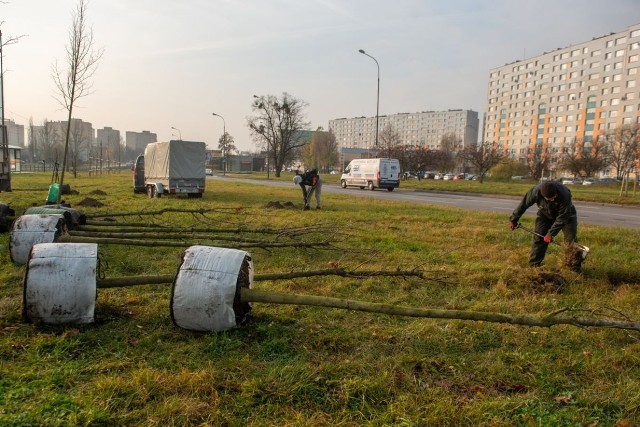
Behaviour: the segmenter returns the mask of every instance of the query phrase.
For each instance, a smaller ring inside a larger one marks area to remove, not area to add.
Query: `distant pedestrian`
[[[294,184],[299,185],[302,189],[304,205],[304,210],[309,210],[311,198],[315,193],[316,205],[316,209],[321,209],[321,198],[322,182],[317,169],[312,169],[301,174],[297,172],[293,180]]]
[[[513,230],[517,228],[519,220],[526,210],[534,204],[537,204],[538,208],[532,245],[530,254],[529,265],[533,267],[539,267],[544,259],[549,244],[553,242],[554,237],[562,230],[565,243],[569,245],[577,242],[577,213],[573,204],[570,190],[559,182],[546,181],[531,188],[525,195],[510,217],[509,224],[510,229]],[[579,264],[575,269],[579,270]]]

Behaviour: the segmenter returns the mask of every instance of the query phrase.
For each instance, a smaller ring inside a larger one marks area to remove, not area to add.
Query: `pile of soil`
[[[107,193],[99,189],[97,189],[87,193],[90,195],[99,195],[103,196],[107,194]]]
[[[266,210],[267,209],[278,209],[293,208],[296,206],[291,202],[286,202],[282,203],[278,201],[274,201],[276,202],[270,202],[265,205]]]
[[[567,267],[574,271],[579,271],[582,264],[584,260],[583,251],[579,246],[573,245],[568,245],[565,249],[565,263]]]
[[[567,281],[561,274],[554,272],[537,271],[534,275],[531,276],[531,291],[542,293],[562,293],[566,289]]]
[[[95,199],[89,197],[85,197],[82,201],[76,204],[79,206],[98,207],[102,207],[105,205],[104,204]]]

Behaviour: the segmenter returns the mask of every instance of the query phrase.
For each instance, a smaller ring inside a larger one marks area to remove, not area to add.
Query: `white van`
[[[399,160],[387,158],[373,158],[369,159],[355,159],[351,161],[344,171],[341,177],[341,185],[343,189],[349,186],[356,186],[363,190],[366,186],[370,190],[377,188],[385,188],[389,191],[393,191],[393,189],[399,187],[400,181],[400,167]]]

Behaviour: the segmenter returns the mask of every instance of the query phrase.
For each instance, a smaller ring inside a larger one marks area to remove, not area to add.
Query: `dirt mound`
[[[90,195],[99,195],[103,196],[107,194],[107,193],[99,189],[97,189],[87,193]]]
[[[95,199],[89,197],[85,197],[81,202],[77,203],[78,206],[93,207],[102,207],[105,205],[104,204]]]
[[[581,266],[586,256],[585,252],[584,252],[582,247],[575,245],[569,245],[565,247],[565,263],[567,267],[574,271],[580,271]]]
[[[265,206],[266,209],[279,209],[292,208],[296,206],[291,202],[286,202],[282,203],[279,201],[272,202],[274,201],[267,203]]]
[[[567,280],[560,274],[556,272],[537,271],[536,273],[531,275],[530,279],[532,285],[530,289],[535,292],[542,293],[563,293],[567,284]]]

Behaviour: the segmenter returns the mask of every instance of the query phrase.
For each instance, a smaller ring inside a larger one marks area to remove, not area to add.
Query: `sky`
[[[393,0],[89,0],[87,22],[93,30],[95,46],[105,51],[92,81],[92,93],[77,101],[73,116],[92,123],[95,130],[109,126],[122,132],[147,130],[157,134],[159,140],[179,139],[202,141],[215,150],[225,127],[238,149],[256,151],[247,126],[253,96],[289,94],[309,104],[304,112],[311,129],[327,128],[330,119],[376,115],[378,69],[374,60],[358,52],[361,48],[378,61],[380,77],[379,114],[460,109],[486,112],[489,69],[589,40],[640,23],[640,0]],[[45,120],[66,120],[66,113],[59,103],[52,76],[52,64],[65,64],[68,34],[78,0],[0,0],[0,19],[3,38],[21,36],[18,42],[3,48],[5,116],[28,128],[30,118],[37,126]]]

